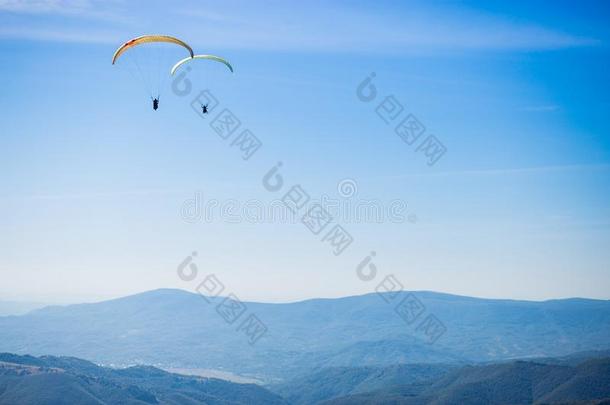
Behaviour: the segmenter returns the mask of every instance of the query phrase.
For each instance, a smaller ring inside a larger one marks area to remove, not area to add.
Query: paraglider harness
[[[159,106],[159,98],[161,97],[157,96],[157,98],[152,98],[151,96],[153,103],[153,110],[157,110]]]

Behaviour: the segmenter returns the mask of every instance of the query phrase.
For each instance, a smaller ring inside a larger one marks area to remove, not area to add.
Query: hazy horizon
[[[157,292],[161,290],[176,291],[184,292],[192,294],[200,294],[195,290],[161,287],[156,289],[140,291],[125,295],[103,296],[80,296],[76,295],[67,297],[51,296],[38,300],[30,300],[24,299],[20,296],[15,299],[8,299],[0,298],[0,303],[35,304],[37,309],[46,306],[63,306],[83,304],[91,304],[131,297],[138,295]],[[471,298],[485,300],[509,301],[532,302],[542,302],[577,299],[597,301],[608,301],[607,299],[586,297],[570,296],[536,300],[537,299],[522,299],[491,297],[477,296],[470,296],[439,291],[423,290],[403,290],[406,292],[410,292],[418,294],[425,293],[431,293],[459,297]],[[376,292],[372,291],[360,294],[312,297],[306,298],[268,301],[264,300],[254,300],[244,299],[243,302],[259,303],[260,304],[288,304],[299,303],[314,300],[328,300],[357,297],[376,294]],[[218,297],[228,297],[228,294],[219,294]]]

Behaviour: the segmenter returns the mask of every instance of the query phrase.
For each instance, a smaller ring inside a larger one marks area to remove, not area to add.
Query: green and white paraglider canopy
[[[227,66],[229,70],[233,73],[233,69],[231,65],[228,61],[223,58],[217,56],[211,55],[193,55],[195,56],[185,58],[179,61],[172,67],[171,72],[172,76],[181,66],[190,61],[199,59],[216,61],[221,63]]]

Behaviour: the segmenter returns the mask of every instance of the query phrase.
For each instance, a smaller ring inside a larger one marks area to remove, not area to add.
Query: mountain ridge
[[[454,363],[496,361],[514,358],[558,356],[585,350],[604,350],[610,348],[610,301],[582,299],[553,300],[541,302],[484,299],[429,292],[402,292],[382,295],[376,293],[338,298],[313,299],[291,303],[269,303],[243,302],[245,313],[232,323],[225,321],[218,309],[224,298],[203,297],[185,290],[160,289],[100,302],[46,307],[20,316],[0,317],[0,351],[39,355],[72,355],[104,364],[158,364],[166,368],[203,368],[220,370],[267,381],[294,376],[321,367],[380,366],[398,363]],[[395,311],[396,303],[409,297],[417,297],[426,310],[415,323],[409,324]],[[432,345],[417,326],[427,315],[433,315],[445,325],[447,331]],[[240,326],[249,315],[255,315],[267,328],[261,338],[253,345]]]
[[[504,298],[477,297],[429,290],[402,290],[402,292],[425,296],[432,296],[438,299],[445,297],[449,299],[456,298],[464,300],[483,301],[498,303],[533,303],[572,302],[610,302],[610,299],[605,299],[581,297],[553,298],[541,300],[535,300]],[[91,302],[63,304],[52,304],[31,310],[30,313],[38,311],[49,307],[56,308],[63,308],[73,306],[90,305],[123,300],[139,297],[170,294],[184,294],[190,296],[202,296],[199,293],[183,289],[175,288],[156,288],[158,289],[149,290],[114,298]],[[320,297],[303,299],[294,301],[278,302],[255,301],[251,300],[242,302],[252,304],[277,305],[284,305],[301,304],[311,302],[318,302],[342,300],[380,295],[375,291],[370,293],[350,295],[339,297]],[[227,296],[221,295],[217,298],[227,298]]]

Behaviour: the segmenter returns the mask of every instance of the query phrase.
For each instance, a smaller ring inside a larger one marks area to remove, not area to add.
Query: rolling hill
[[[96,366],[95,364],[76,358],[45,356],[40,358],[0,353],[0,404],[24,404],[33,405],[51,404],[55,405],[106,404],[110,403],[132,405],[159,404],[191,404],[228,405],[265,404],[280,405],[287,404],[280,397],[255,384],[238,384],[221,380],[189,377],[168,373],[153,367],[140,366],[123,369],[113,369]]]
[[[271,382],[287,379],[326,367],[355,367],[423,363],[463,363],[477,361],[495,361],[516,358],[565,355],[577,351],[608,349],[610,345],[610,301],[571,299],[539,302],[481,299],[428,292],[415,293],[429,312],[442,321],[448,331],[433,344],[429,344],[414,324],[408,326],[381,295],[375,294],[334,299],[317,299],[285,304],[246,303],[246,313],[237,321],[228,324],[216,309],[221,299],[210,302],[197,294],[164,289],[92,304],[46,307],[21,316],[0,317],[0,350],[19,354],[75,356],[108,365],[152,364],[164,368],[203,368],[227,371]],[[240,325],[248,314],[254,314],[266,325],[267,331],[253,346]],[[392,302],[396,302],[410,293],[402,292]]]
[[[416,384],[438,379],[458,367],[454,365],[440,364],[398,364],[393,366],[377,367],[337,367],[325,368],[304,376],[300,376],[285,382],[267,387],[272,391],[280,395],[292,404],[299,405],[306,405],[315,404],[327,400],[355,394],[371,392],[399,385]]]
[[[443,405],[460,404],[464,405],[537,404],[610,404],[610,358],[598,358],[587,360],[575,366],[554,365],[527,361],[516,361],[507,363],[478,366],[467,366],[451,372],[442,377],[421,383],[398,385],[366,393],[351,395],[320,402],[325,405],[411,404],[424,405],[428,404]]]
[[[549,358],[538,361],[520,361],[462,366],[437,364],[398,365],[383,367],[326,368],[265,389],[255,384],[239,384],[213,378],[193,377],[169,373],[151,366],[137,366],[121,369],[102,367],[78,358],[47,356],[37,357],[0,353],[0,405],[87,404],[118,403],[132,405],[160,404],[175,405],[201,404],[216,405],[233,405],[258,404],[281,405],[293,404],[324,405],[364,404],[447,405],[459,404],[468,405],[534,404],[561,405],[608,405],[610,401],[610,357],[588,357],[584,354],[558,359]]]

